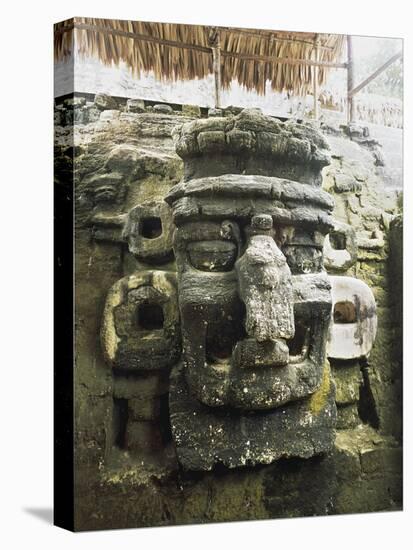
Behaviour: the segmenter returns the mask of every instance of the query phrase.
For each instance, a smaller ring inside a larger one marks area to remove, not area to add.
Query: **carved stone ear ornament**
[[[377,331],[377,319],[375,299],[371,289],[362,281],[352,277],[340,276],[330,276],[332,288],[332,313],[327,348],[328,357],[334,359],[349,360],[368,356],[374,343]]]
[[[143,271],[124,278],[115,283],[108,294],[105,307],[101,332],[101,340],[104,354],[106,359],[113,369],[128,372],[133,372],[157,370],[171,367],[179,357],[181,344],[176,277],[174,273],[159,271]]]

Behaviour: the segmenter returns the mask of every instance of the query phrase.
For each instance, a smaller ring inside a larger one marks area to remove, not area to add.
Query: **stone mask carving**
[[[184,469],[210,469],[219,462],[230,467],[271,462],[280,457],[296,456],[307,457],[329,450],[333,444],[335,416],[334,390],[326,360],[326,344],[331,312],[330,284],[323,267],[323,238],[333,226],[330,214],[333,208],[332,197],[320,189],[322,167],[329,163],[328,147],[323,137],[311,126],[295,123],[283,123],[256,110],[244,110],[238,117],[198,120],[184,125],[175,135],[177,152],[185,162],[185,179],[170,191],[166,198],[172,209],[175,227],[174,245],[178,274],[178,294],[183,345],[182,361],[173,369],[170,390],[170,410],[172,430],[178,457]]]

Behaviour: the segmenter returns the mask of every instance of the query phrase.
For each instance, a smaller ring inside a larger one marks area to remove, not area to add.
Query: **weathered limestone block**
[[[390,437],[383,437],[370,427],[360,424],[352,429],[340,430],[337,434],[335,456],[335,467],[340,480],[334,495],[334,513],[358,513],[394,509],[400,509],[402,497],[401,491],[402,485],[401,449],[395,440]]]
[[[86,104],[86,99],[83,97],[73,97],[71,98],[65,99],[63,103],[67,107],[76,107],[80,108]]]
[[[361,469],[366,474],[377,474],[382,475],[388,473],[400,474],[402,470],[402,449],[399,447],[381,447],[376,445],[369,448],[362,449],[360,455]]]
[[[119,110],[109,109],[105,109],[105,110],[101,112],[99,119],[100,122],[112,122],[119,119],[120,115],[120,111]]]
[[[221,117],[223,116],[223,112],[222,109],[215,108],[212,108],[208,109],[208,117]]]
[[[177,361],[180,351],[180,341],[179,318],[175,274],[159,271],[143,271],[124,278],[117,282],[111,289],[108,294],[105,307],[101,332],[101,338],[104,355],[109,364],[115,369],[119,369],[126,372],[159,370],[170,367]]]
[[[172,107],[170,105],[164,104],[157,104],[153,106],[153,111],[154,113],[165,114],[171,114],[173,111]]]
[[[334,220],[334,229],[325,237],[323,255],[324,253],[324,266],[329,271],[345,272],[357,262],[357,239],[355,230],[347,224]]]
[[[122,203],[128,190],[128,183],[123,173],[116,171],[111,172],[102,172],[96,173],[86,179],[84,183],[86,193],[91,195],[95,204]]]
[[[191,117],[200,117],[201,115],[201,110],[199,106],[197,105],[189,105],[185,104],[183,105],[182,106],[182,111],[183,115]]]
[[[330,276],[332,288],[333,310],[327,348],[328,358],[348,360],[368,356],[372,348],[377,333],[377,324],[376,305],[372,291],[363,281],[349,277],[341,276]]]
[[[64,124],[64,112],[57,110],[57,107],[54,112],[54,126],[60,126]]]
[[[95,107],[93,103],[92,105],[86,105],[84,108],[84,122],[87,123],[94,123],[98,121],[100,117],[101,111],[96,107]]]
[[[145,112],[145,104],[143,100],[139,99],[128,99],[126,104],[126,108],[127,112],[136,113],[140,113]]]
[[[332,369],[332,373],[336,389],[336,394],[335,398],[337,407],[337,429],[341,430],[355,427],[361,423],[359,412],[359,402],[361,399],[361,392],[363,381],[362,368],[358,360],[348,361],[336,360],[330,359],[330,364]]]
[[[358,238],[358,247],[362,249],[369,250],[374,250],[374,251],[382,249],[385,245],[383,232],[378,229],[376,229],[367,235],[363,234]]]
[[[109,215],[99,212],[98,212],[90,218],[90,224],[92,227],[92,236],[95,241],[103,241],[116,243],[120,244],[124,242],[123,231],[127,216],[126,214],[114,215]]]
[[[98,93],[97,95],[96,93],[94,100],[94,104],[98,109],[102,110],[102,111],[107,109],[112,110],[114,110],[118,109],[118,105],[115,99],[112,97],[106,94],[102,93]]]
[[[225,146],[225,133],[222,131],[215,131],[205,131],[199,134],[197,138],[198,148],[201,153],[208,153]]]
[[[173,226],[171,212],[169,207],[163,202],[147,201],[136,206],[129,212],[124,231],[124,238],[128,242],[129,250],[135,257],[145,262],[152,263],[161,263],[170,260],[173,255],[172,245],[173,231]]]
[[[174,223],[180,225],[184,220],[223,219],[234,217],[239,218],[245,223],[251,218],[251,214],[258,211],[262,214],[272,215],[276,229],[286,226],[307,225],[315,226],[314,230],[323,235],[333,228],[333,222],[330,215],[334,205],[334,201],[330,194],[322,190],[296,182],[275,177],[225,174],[217,177],[199,178],[180,183],[172,188],[164,199],[172,206]]]
[[[112,148],[107,157],[105,164],[105,168],[109,171],[114,172],[118,171],[127,175],[131,175],[136,170],[136,166],[141,156],[141,151],[137,146],[130,144],[119,144]]]
[[[75,125],[81,124],[85,124],[87,121],[85,115],[85,109],[79,106],[77,106],[73,109],[73,113],[74,117],[73,120]]]
[[[361,183],[357,181],[354,177],[348,174],[343,174],[337,173],[334,177],[335,183],[334,188],[337,193],[360,193],[362,188]]]
[[[347,135],[354,139],[360,139],[369,137],[370,133],[369,132],[369,128],[366,126],[362,126],[358,124],[352,123],[351,123],[347,125],[342,125],[342,128]]]

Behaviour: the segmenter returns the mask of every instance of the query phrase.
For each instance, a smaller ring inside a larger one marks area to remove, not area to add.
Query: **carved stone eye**
[[[135,316],[136,325],[139,330],[146,330],[150,331],[157,330],[162,330],[164,323],[164,314],[163,309],[160,304],[143,303],[138,305],[136,309]]]
[[[162,222],[160,217],[150,216],[152,217],[146,217],[141,220],[140,233],[144,238],[149,239],[154,239],[162,235]]]
[[[224,272],[231,271],[237,258],[237,246],[232,242],[216,240],[211,240],[209,241],[204,241],[192,242],[188,244],[187,249],[188,257],[189,261],[194,268],[202,271],[215,272]]]

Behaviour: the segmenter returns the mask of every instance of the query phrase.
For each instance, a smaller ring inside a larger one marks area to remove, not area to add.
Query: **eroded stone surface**
[[[203,405],[191,396],[181,366],[174,368],[171,379],[170,397],[171,425],[179,461],[186,470],[209,470],[218,463],[230,468],[249,465],[268,464],[280,458],[296,457],[307,458],[331,450],[334,443],[334,430],[336,415],[334,400],[334,387],[331,383],[328,366],[324,372],[323,383],[310,399],[262,413],[258,412],[247,414],[224,409],[218,411]]]

